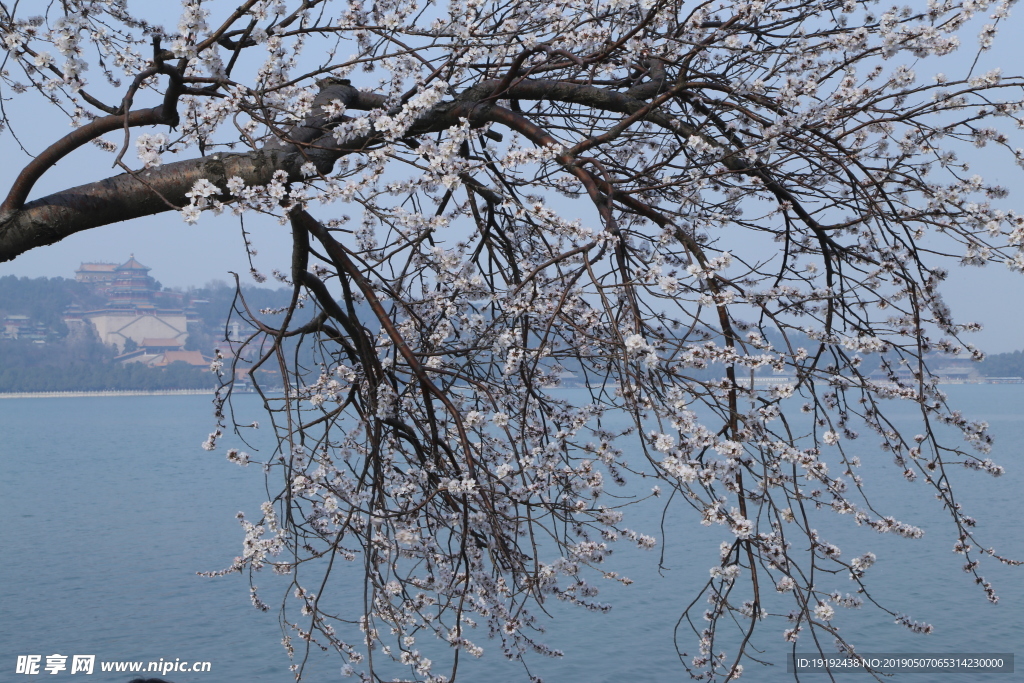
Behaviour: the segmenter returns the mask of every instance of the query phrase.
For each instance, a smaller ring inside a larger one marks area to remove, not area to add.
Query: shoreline
[[[134,396],[200,395],[212,395],[216,392],[212,389],[182,389],[178,390],[112,390],[90,391],[58,391],[36,392],[22,392],[0,393],[0,399],[35,398],[75,398],[98,397]]]
[[[74,398],[152,396],[195,395],[215,395],[215,389],[170,389],[168,390],[112,390],[76,391],[0,392],[0,399],[39,398]],[[993,377],[970,380],[940,380],[938,385],[979,385],[1024,384],[1024,379],[1015,377]],[[763,386],[793,382],[792,378],[767,377],[755,379],[755,385]],[[567,383],[554,389],[576,389],[595,388],[580,384]],[[606,388],[616,388],[618,383],[606,385]]]

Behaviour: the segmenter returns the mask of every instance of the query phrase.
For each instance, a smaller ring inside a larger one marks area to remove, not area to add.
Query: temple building
[[[106,287],[112,282],[115,276],[115,272],[118,264],[114,263],[81,263],[80,268],[75,271],[75,280],[86,284],[92,287],[96,291],[105,291]]]
[[[127,309],[138,309],[155,308],[154,300],[157,288],[154,279],[147,274],[151,269],[141,264],[132,255],[127,262],[116,267],[113,277],[106,288],[108,308]]]
[[[183,362],[193,366],[208,367],[210,363],[209,359],[204,358],[200,352],[195,350],[188,351],[181,349],[181,344],[174,339],[158,339],[145,339],[135,351],[122,354],[118,359],[121,363],[141,363],[154,367],[162,367],[177,362]]]
[[[182,350],[188,337],[187,326],[188,318],[182,307],[181,295],[173,292],[160,292],[157,283],[149,274],[150,268],[138,262],[132,254],[128,261],[119,265],[104,263],[82,263],[76,274],[76,280],[89,284],[96,292],[106,297],[107,303],[103,309],[77,312],[74,317],[92,325],[104,344],[116,346],[118,352],[123,352],[126,343],[131,339],[139,348],[148,340],[160,339],[167,351]]]

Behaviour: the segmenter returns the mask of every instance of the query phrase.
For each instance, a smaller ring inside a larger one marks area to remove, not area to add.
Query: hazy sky
[[[30,251],[12,262],[0,264],[0,275],[72,277],[82,261],[124,262],[131,254],[153,270],[149,273],[167,287],[199,286],[213,279],[230,280],[229,271],[237,272],[250,284],[249,265],[242,243],[240,219],[229,215],[217,217],[205,212],[197,225],[186,225],[176,213],[169,213],[81,232],[58,244]],[[1024,277],[997,266],[967,269],[950,264],[951,275],[944,292],[957,321],[979,321],[986,330],[969,338],[991,354],[1024,348]],[[42,178],[33,191],[32,198],[117,174],[110,166],[113,156],[88,145],[66,158]],[[69,130],[63,114],[14,100],[5,103],[15,122],[14,132],[30,153],[37,153]],[[268,277],[273,268],[288,271],[290,247],[289,229],[268,218],[246,215],[245,224],[259,253],[254,262]],[[1012,17],[985,61],[1002,67],[1006,75],[1024,70],[1024,56],[1013,34],[1024,28],[1024,14]],[[986,179],[1013,188],[1022,186],[1024,170],[1012,164],[993,165],[980,149],[971,163]],[[0,185],[7,188],[28,159],[7,131],[0,138]],[[973,57],[974,47],[970,33],[964,35],[963,58]],[[1005,131],[1020,138],[1011,140],[1011,147],[1024,147],[1024,131]],[[1024,212],[1024,192],[1010,198],[1010,204]],[[917,67],[919,79],[930,78],[932,69]],[[151,106],[144,95],[138,96],[135,107]],[[947,63],[943,69],[953,76],[958,71]],[[165,154],[165,162],[176,158]]]

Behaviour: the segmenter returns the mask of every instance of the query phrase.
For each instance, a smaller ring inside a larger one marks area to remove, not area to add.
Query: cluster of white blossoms
[[[641,334],[631,334],[624,339],[624,348],[629,355],[635,357],[640,357],[643,364],[647,367],[655,366],[659,361],[656,348],[650,343]]]
[[[216,212],[221,211],[223,206],[218,200],[210,198],[220,194],[219,188],[207,179],[201,178],[194,183],[192,189],[184,195],[190,200],[189,205],[182,209],[182,215],[187,223],[194,223],[198,221],[201,211],[207,208],[212,208]]]
[[[226,456],[229,461],[242,466],[248,465],[249,461],[249,455],[246,453],[237,449],[228,449]]]
[[[438,80],[423,89],[403,104],[400,111],[394,115],[382,114],[376,117],[373,122],[374,129],[381,132],[387,140],[396,140],[404,136],[407,132],[418,119],[441,101],[448,92],[449,87],[446,82]]]
[[[137,137],[135,145],[138,152],[138,157],[145,168],[159,167],[162,163],[161,153],[166,149],[169,141],[166,135],[162,133],[155,134],[142,134]]]
[[[834,608],[827,602],[817,604],[813,611],[816,618],[822,621],[831,621],[835,614]]]

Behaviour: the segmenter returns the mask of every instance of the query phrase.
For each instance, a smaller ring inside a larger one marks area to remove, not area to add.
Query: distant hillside
[[[213,386],[216,380],[207,368],[174,363],[166,367],[145,367],[140,364],[121,364],[115,360],[115,349],[103,345],[88,325],[71,331],[62,319],[69,307],[85,310],[103,309],[107,300],[84,284],[68,278],[34,278],[0,276],[0,324],[16,316],[19,328],[0,328],[4,338],[0,338],[0,392],[76,390],[147,390],[204,388]],[[215,281],[204,286],[180,290],[174,295],[190,306],[186,349],[211,356],[214,348],[223,344],[227,336],[234,334],[244,337],[252,331],[236,313],[230,318],[240,325],[233,330],[227,327],[232,305],[241,310],[234,286]],[[288,306],[291,296],[290,288],[243,287],[242,292],[249,309],[271,324],[279,321],[281,316],[268,312]],[[1024,377],[1024,350],[990,356],[981,362],[968,364],[982,377]],[[696,380],[715,379],[725,374],[722,366],[714,365],[704,370],[691,370],[689,374]],[[572,358],[565,358],[561,365],[582,379],[582,368]],[[879,365],[878,354],[868,354],[861,369],[865,374]],[[789,342],[810,347],[813,343],[801,335],[793,335]],[[358,306],[367,324],[375,318],[362,304]],[[784,348],[781,337],[769,334],[768,340],[778,348]],[[297,318],[308,318],[313,307],[308,306]],[[310,355],[306,366],[315,367],[316,361]],[[765,368],[758,375],[770,375],[772,370]]]
[[[93,294],[87,286],[72,279],[60,278],[33,278],[10,276],[2,276],[0,280],[0,321],[10,315],[24,315],[45,326],[48,334],[52,339],[64,337],[68,331],[61,318],[69,306],[76,304],[88,309],[102,307],[105,303],[103,297]]]
[[[123,364],[115,361],[115,349],[102,344],[90,326],[80,326],[72,331],[62,320],[70,306],[82,310],[98,310],[106,306],[106,299],[81,282],[66,278],[33,278],[5,276],[0,278],[0,329],[0,392],[45,391],[144,390],[210,388],[217,381],[208,368],[175,363],[162,367],[147,367],[138,363]],[[225,339],[225,324],[235,293],[234,288],[221,281],[181,293],[184,300],[195,302],[196,320],[189,322],[186,348],[211,356],[216,345]],[[291,296],[290,289],[252,288],[242,290],[253,310],[276,308],[287,305]],[[247,333],[243,325],[238,334]]]
[[[184,348],[191,350],[197,350],[209,354],[218,342],[224,341],[228,316],[234,301],[237,309],[244,310],[240,302],[235,302],[235,287],[221,281],[215,281],[199,288],[189,288],[186,292],[198,317],[198,324],[189,326],[189,337]],[[290,288],[284,287],[275,289],[255,287],[242,287],[242,294],[249,309],[259,316],[261,310],[278,309],[284,308],[290,303],[292,292]],[[264,314],[260,318],[272,324],[280,320],[281,316]],[[236,316],[232,316],[232,320],[242,320]],[[245,329],[239,331],[244,334]]]
[[[979,373],[988,377],[1024,377],[1024,352],[1020,350],[1009,353],[997,354],[989,356],[978,365]]]

